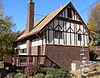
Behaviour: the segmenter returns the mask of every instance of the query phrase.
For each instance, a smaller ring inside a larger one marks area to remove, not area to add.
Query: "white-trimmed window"
[[[20,49],[20,53],[26,53],[26,48],[24,49]]]

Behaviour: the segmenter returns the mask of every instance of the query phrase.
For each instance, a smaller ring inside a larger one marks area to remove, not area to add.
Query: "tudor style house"
[[[80,51],[82,48],[83,45],[86,51],[85,54],[87,58],[88,61],[89,59],[89,45],[88,47],[89,40],[89,36],[90,34],[88,29],[86,25],[75,8],[71,2],[57,9],[41,19],[36,22],[34,22],[34,4],[32,0],[30,0],[30,1],[28,4],[28,14],[26,26],[26,29],[25,29],[23,34],[19,37],[17,39],[15,42],[18,53],[17,55],[21,57],[20,60],[20,62],[24,61],[25,62],[28,64],[29,62],[34,63],[41,64],[47,66],[48,66],[51,64],[49,61],[53,62],[51,63],[54,64],[55,64],[61,67],[66,67],[70,68],[73,61],[81,60],[80,57]],[[17,61],[15,61],[17,58],[14,59],[14,64],[15,63],[17,63]],[[36,56],[38,56],[38,62],[36,57]],[[30,58],[28,57],[29,55],[30,57]],[[44,56],[46,57],[43,57]],[[46,59],[47,58],[49,59]]]

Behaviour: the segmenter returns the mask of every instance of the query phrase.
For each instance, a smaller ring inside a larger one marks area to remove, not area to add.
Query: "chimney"
[[[32,0],[30,0],[30,2],[28,4],[28,13],[27,20],[26,29],[26,33],[28,33],[33,29],[34,23],[34,4]],[[31,39],[30,38],[26,41],[27,47],[27,49],[26,50],[28,55],[31,55]],[[27,64],[30,64],[30,57],[28,57],[27,60]]]
[[[30,2],[28,4],[28,13],[27,18],[26,31],[28,33],[33,29],[34,23],[34,4],[32,0],[30,0]]]

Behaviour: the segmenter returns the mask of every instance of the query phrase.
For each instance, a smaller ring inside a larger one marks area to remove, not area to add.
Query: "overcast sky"
[[[90,8],[91,9],[90,5],[96,2],[96,1],[100,1],[100,0],[33,0],[33,1],[35,4],[35,14],[37,14],[44,15],[44,16],[53,11],[58,8],[62,5],[64,5],[71,1],[72,1],[73,4],[81,16],[85,22],[87,22],[89,13]],[[27,18],[27,7],[28,7],[27,5],[29,1],[30,0],[3,0],[3,3],[5,15],[12,16],[14,21],[16,24],[16,30],[21,30],[21,32],[24,28],[25,30]],[[39,16],[35,15],[35,21],[43,17],[43,16]]]

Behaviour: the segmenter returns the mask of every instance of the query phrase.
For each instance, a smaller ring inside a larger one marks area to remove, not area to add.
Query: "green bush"
[[[40,73],[41,74],[37,74],[32,78],[44,78],[44,74]]]
[[[27,78],[25,74],[21,74],[20,78]]]
[[[2,77],[2,74],[0,72],[0,78]]]
[[[55,78],[71,78],[70,75],[69,71],[67,70],[69,69],[64,68],[60,69],[50,68],[44,68],[42,71],[42,72],[46,72],[46,75],[49,74],[53,76]]]
[[[70,78],[70,76],[68,76],[68,73],[61,71],[57,71],[56,75],[53,77],[58,78]]]
[[[66,68],[62,68],[58,70],[68,73],[69,73],[69,70]]]
[[[16,73],[12,73],[8,74],[5,78],[13,78],[15,74]]]
[[[48,74],[44,77],[47,78],[54,78],[54,76],[50,74]]]
[[[16,78],[26,78],[26,75],[22,73],[18,73],[13,77]]]
[[[15,78],[19,78],[19,77],[21,73],[17,73],[14,77]]]
[[[55,75],[55,74],[57,71],[57,69],[53,68],[45,68],[41,71],[44,72],[46,72],[46,74],[50,74]]]
[[[59,70],[60,75],[64,74],[62,75],[65,76],[60,78],[71,78],[69,70],[65,68],[62,68],[60,69]]]

